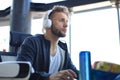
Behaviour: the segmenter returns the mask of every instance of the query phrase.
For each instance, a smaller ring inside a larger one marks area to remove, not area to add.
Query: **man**
[[[78,79],[78,72],[72,62],[69,55],[66,43],[61,42],[59,39],[59,38],[64,37],[66,36],[67,26],[68,28],[69,15],[69,11],[67,7],[61,5],[57,5],[53,7],[53,9],[48,11],[45,16],[43,26],[45,33],[42,35],[38,35],[26,38],[20,48],[18,52],[18,55],[17,60],[20,61],[30,61],[34,69],[35,73],[31,74],[30,80],[72,80],[76,78]]]

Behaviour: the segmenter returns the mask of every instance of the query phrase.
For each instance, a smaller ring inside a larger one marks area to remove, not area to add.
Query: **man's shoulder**
[[[36,34],[32,37],[41,38],[45,37],[44,36],[43,34]]]
[[[32,39],[42,38],[40,39],[44,38],[43,34],[37,34],[33,35],[27,38]]]
[[[41,34],[36,34],[38,35],[33,35],[29,37],[28,36],[25,40],[27,43],[28,41],[33,42],[38,42],[42,40],[44,40],[44,36]]]

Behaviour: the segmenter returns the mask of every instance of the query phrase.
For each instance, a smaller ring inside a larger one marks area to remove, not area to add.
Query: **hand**
[[[73,79],[77,77],[76,73],[69,69],[65,70],[62,70],[56,73],[52,74],[49,76],[49,80],[75,80]]]

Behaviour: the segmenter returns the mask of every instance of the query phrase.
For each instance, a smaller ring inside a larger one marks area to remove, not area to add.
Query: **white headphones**
[[[43,27],[48,28],[50,28],[52,24],[52,20],[48,18],[50,17],[49,16],[52,11],[53,10],[48,10],[45,15],[44,18],[43,23]]]

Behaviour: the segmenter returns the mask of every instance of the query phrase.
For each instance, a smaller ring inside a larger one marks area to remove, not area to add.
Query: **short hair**
[[[54,5],[50,14],[49,13],[49,18],[52,18],[54,14],[54,13],[59,12],[63,12],[64,13],[69,17],[70,12],[68,8],[66,6],[60,5],[55,5],[55,7]]]

